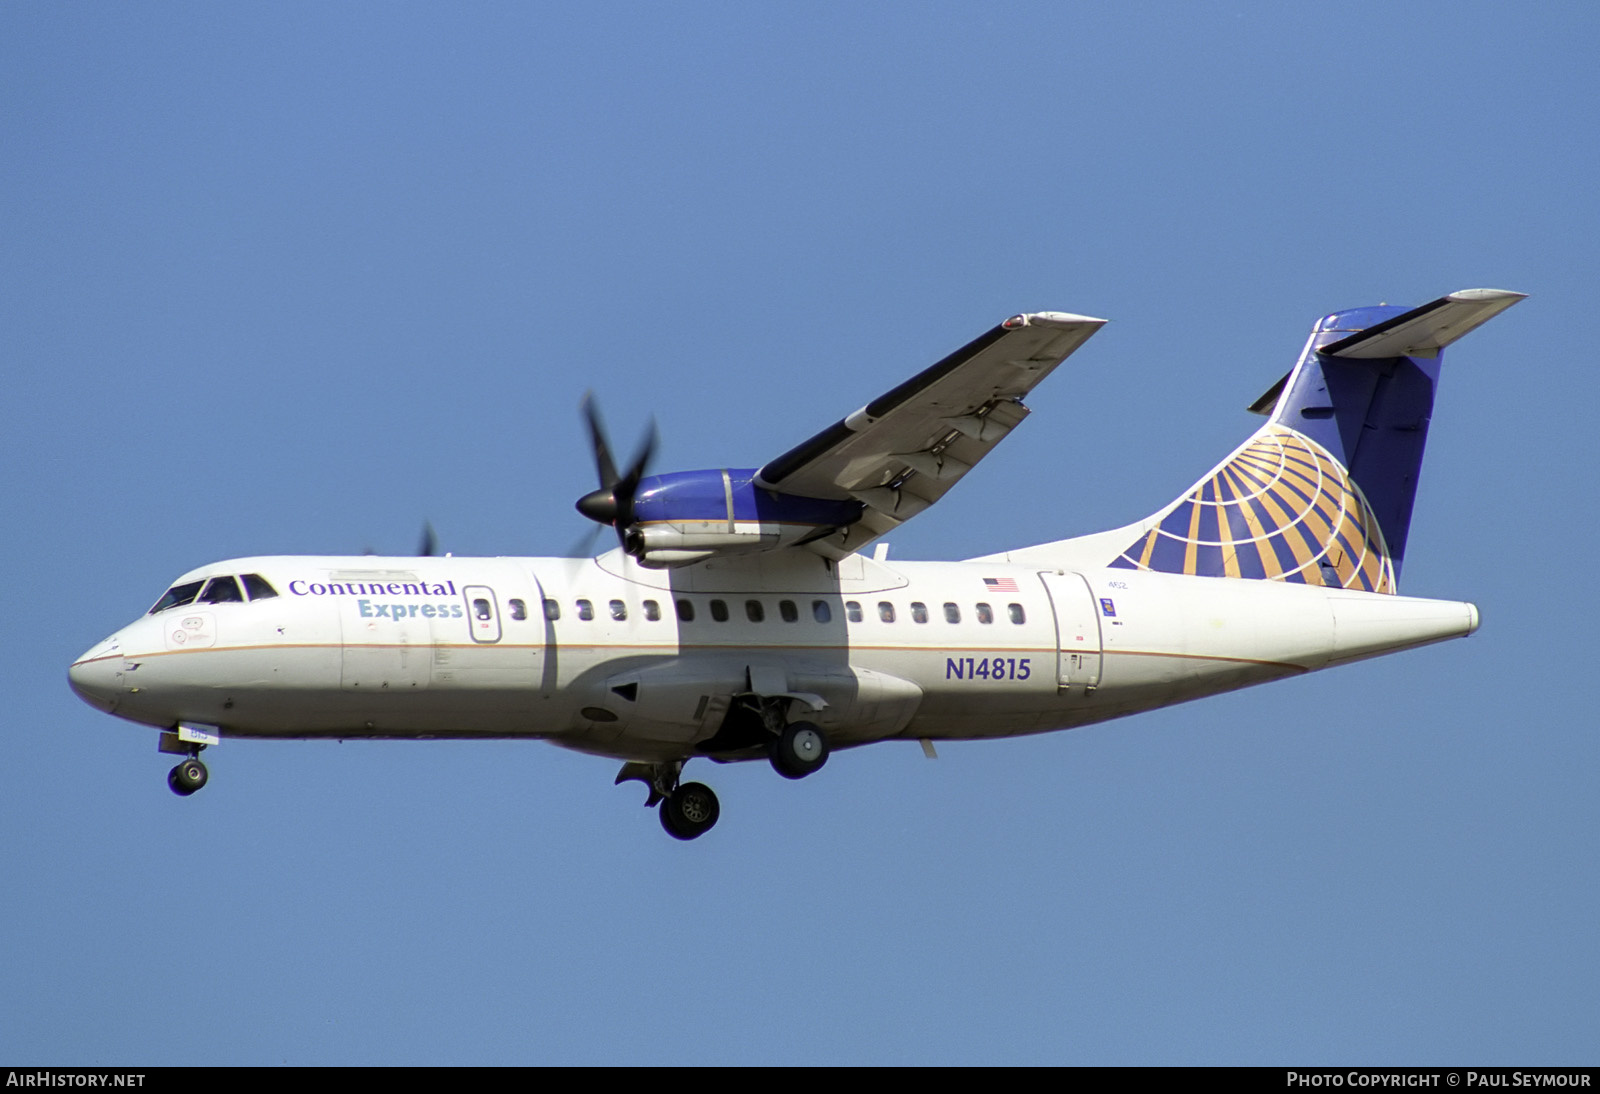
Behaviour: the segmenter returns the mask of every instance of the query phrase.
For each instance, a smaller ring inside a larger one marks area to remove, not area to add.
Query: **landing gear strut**
[[[213,727],[201,728],[181,723],[176,729],[162,732],[158,741],[158,750],[163,753],[185,756],[168,774],[169,789],[178,796],[187,797],[204,787],[208,780],[209,774],[206,765],[198,759],[202,749],[219,741]]]
[[[674,838],[687,841],[700,837],[715,825],[720,814],[720,808],[716,795],[709,787],[699,783],[680,783],[683,760],[666,763],[629,762],[624,764],[615,781],[616,785],[626,781],[640,781],[651,788],[645,806],[659,805],[659,815],[663,829]]]

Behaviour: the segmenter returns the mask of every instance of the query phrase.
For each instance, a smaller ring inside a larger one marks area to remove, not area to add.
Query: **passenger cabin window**
[[[726,622],[729,618],[729,612],[725,601],[718,599],[714,599],[710,601],[710,610],[713,619],[718,622]]]
[[[527,609],[525,601],[521,599],[513,598],[508,601],[510,616],[512,620],[527,620]]]
[[[956,603],[950,602],[946,602],[943,606],[944,615],[947,623],[954,624],[959,624],[961,621],[961,615],[959,607]]]
[[[980,624],[992,624],[994,620],[994,614],[991,605],[981,602],[976,605],[977,619]]]
[[[847,618],[850,623],[860,623],[863,619],[863,614],[861,606],[858,601],[847,601],[845,605]]]
[[[551,621],[558,621],[561,617],[561,609],[558,601],[547,597],[543,602],[543,607],[545,618]]]
[[[153,614],[176,607],[186,605],[193,601],[199,593],[204,581],[195,581],[175,586],[169,589],[150,610],[148,614]]]
[[[754,623],[760,623],[764,621],[764,609],[761,601],[752,599],[745,602],[745,608],[748,620]]]
[[[488,621],[492,619],[492,612],[489,600],[485,598],[474,598],[472,602],[475,618],[481,621]]]
[[[245,574],[240,578],[251,601],[273,598],[278,596],[276,590],[263,578],[257,574]]]
[[[244,598],[237,581],[232,576],[212,578],[199,598],[201,603],[216,604],[230,602],[242,602]]]
[[[1026,620],[1025,612],[1022,605],[1018,603],[1010,603],[1008,606],[1008,616],[1011,622],[1018,625],[1024,624]]]
[[[643,600],[642,606],[646,620],[651,621],[659,621],[661,618],[661,611],[659,603],[655,600],[651,599]]]
[[[676,600],[675,605],[678,618],[684,622],[692,622],[695,617],[695,609],[692,601],[686,598]]]
[[[895,609],[892,603],[886,601],[878,603],[878,612],[880,620],[885,623],[893,623],[896,619],[896,614]]]
[[[913,602],[911,605],[912,617],[914,622],[920,624],[924,624],[928,622],[929,616],[926,604],[921,602]]]
[[[781,600],[779,604],[780,616],[784,622],[789,623],[797,622],[798,618],[798,610],[794,602],[790,600]]]
[[[588,621],[593,620],[594,616],[594,610],[592,602],[587,599],[578,599],[576,603],[579,620]]]
[[[825,624],[831,622],[831,610],[829,604],[825,601],[821,599],[812,601],[812,610],[813,616],[816,622]]]
[[[612,620],[617,621],[625,621],[627,617],[627,611],[625,603],[622,600],[614,599],[609,601],[609,610]]]

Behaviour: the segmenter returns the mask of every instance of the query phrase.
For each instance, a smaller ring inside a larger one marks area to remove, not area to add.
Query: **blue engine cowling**
[[[663,568],[690,564],[713,556],[759,552],[814,540],[859,520],[864,505],[855,500],[828,500],[780,494],[753,485],[756,469],[707,469],[642,478],[633,501],[633,521],[625,531],[627,550],[646,567]]]

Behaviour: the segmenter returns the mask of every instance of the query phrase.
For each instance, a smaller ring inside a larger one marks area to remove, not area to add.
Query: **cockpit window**
[[[241,578],[249,597],[253,601],[277,597],[277,591],[263,578],[257,574],[245,574]]]
[[[195,599],[204,583],[203,581],[195,581],[174,586],[167,591],[150,610],[148,614],[154,614],[176,607],[188,604]]]
[[[202,603],[215,604],[229,602],[242,602],[244,598],[236,579],[230,576],[212,578],[198,600]]]

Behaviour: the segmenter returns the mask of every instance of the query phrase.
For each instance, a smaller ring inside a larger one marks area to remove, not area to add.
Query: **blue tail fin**
[[[1523,298],[1521,293],[1481,289],[1458,292],[1414,309],[1380,306],[1337,312],[1318,321],[1296,367],[1250,408],[1269,415],[1269,422],[1190,491],[1144,523],[1142,532],[1110,566],[1210,576],[1267,579],[1396,593],[1444,347]]]

